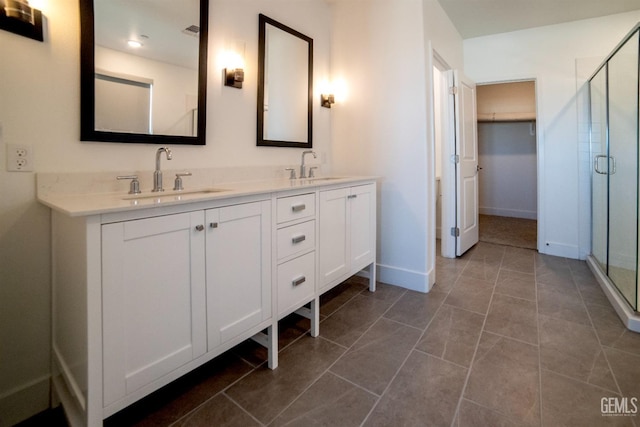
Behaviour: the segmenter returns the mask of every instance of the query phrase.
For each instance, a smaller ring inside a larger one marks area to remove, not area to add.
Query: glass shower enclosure
[[[639,211],[638,202],[639,162],[640,80],[640,23],[622,41],[596,71],[589,81],[590,105],[590,146],[592,165],[592,250],[588,262],[627,328],[640,331],[640,316],[638,312],[638,225]]]

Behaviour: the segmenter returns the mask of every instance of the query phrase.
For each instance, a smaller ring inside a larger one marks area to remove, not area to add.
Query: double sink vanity
[[[185,189],[130,194],[103,183],[87,184],[92,193],[69,193],[68,182],[101,181],[76,174],[38,174],[38,200],[52,209],[53,285],[53,331],[54,389],[73,425],[100,425],[102,420],[251,337],[268,349],[268,366],[274,370],[278,364],[277,334],[278,320],[294,312],[311,319],[311,336],[319,334],[319,296],[357,272],[367,269],[371,291],[375,290],[376,218],[376,180],[369,177],[328,177],[208,183],[209,179],[196,172],[185,181]]]
[[[165,146],[156,151],[156,171],[143,176],[108,174],[38,174],[38,200],[52,209],[52,307],[53,395],[62,402],[71,425],[102,425],[102,420],[249,338],[268,348],[268,367],[278,367],[277,321],[294,312],[310,319],[311,336],[319,335],[319,296],[357,272],[367,269],[371,291],[375,290],[376,216],[376,179],[369,177],[313,177],[315,167],[305,169],[305,154],[313,154],[313,39],[267,16],[258,13],[257,146],[303,148],[299,176],[294,168],[257,172],[252,168],[225,170],[173,171],[175,177],[160,168],[162,159],[171,160],[171,150]],[[142,29],[151,17],[166,16],[161,22],[174,23],[174,8],[162,8],[150,3],[138,8],[128,2],[80,1],[81,31],[81,141],[206,145],[207,83],[215,73],[207,73],[209,3],[199,0],[179,9],[193,24],[183,31],[197,29],[195,36],[162,47],[162,53],[190,53],[176,64],[180,70],[178,82],[172,55],[158,58],[144,54],[145,50],[121,52],[119,22],[133,22]],[[223,85],[234,91],[242,88],[243,69],[225,69]],[[142,87],[144,102],[128,102],[112,95],[133,88]],[[166,26],[167,39],[174,40],[175,27]],[[154,22],[154,31],[164,30]]]

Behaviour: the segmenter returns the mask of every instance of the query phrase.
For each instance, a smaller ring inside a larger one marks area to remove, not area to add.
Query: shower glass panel
[[[608,62],[608,88],[609,154],[609,230],[608,275],[633,308],[637,309],[637,289],[636,285],[637,269],[637,245],[638,183],[638,45],[638,33],[636,32],[617,52]]]
[[[640,23],[616,48],[590,80],[590,127],[592,171],[592,252],[590,260],[592,266],[608,277],[603,283],[617,295],[621,296],[634,311],[638,312],[638,230],[639,208],[638,204],[639,160],[640,81],[639,76]],[[623,307],[622,298],[616,296],[618,306]]]
[[[607,130],[606,75],[608,67],[604,66],[591,81],[590,90],[591,134],[591,150],[594,163],[592,181],[592,253],[603,271],[607,272],[607,236],[608,220],[607,215],[608,197]]]

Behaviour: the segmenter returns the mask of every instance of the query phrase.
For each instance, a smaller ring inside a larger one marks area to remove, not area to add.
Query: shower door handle
[[[607,158],[607,156],[605,155],[596,155],[594,158],[594,169],[596,173],[606,175],[607,173],[608,172],[603,172],[599,170],[598,165],[599,167],[599,159],[603,158]]]
[[[610,156],[611,163],[612,161],[611,167],[609,170],[609,175],[614,175],[616,172],[616,160],[614,156]]]

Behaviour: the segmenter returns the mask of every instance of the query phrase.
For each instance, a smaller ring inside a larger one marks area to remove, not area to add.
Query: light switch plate
[[[12,172],[29,172],[33,171],[33,152],[31,146],[22,144],[7,144],[7,171]]]

